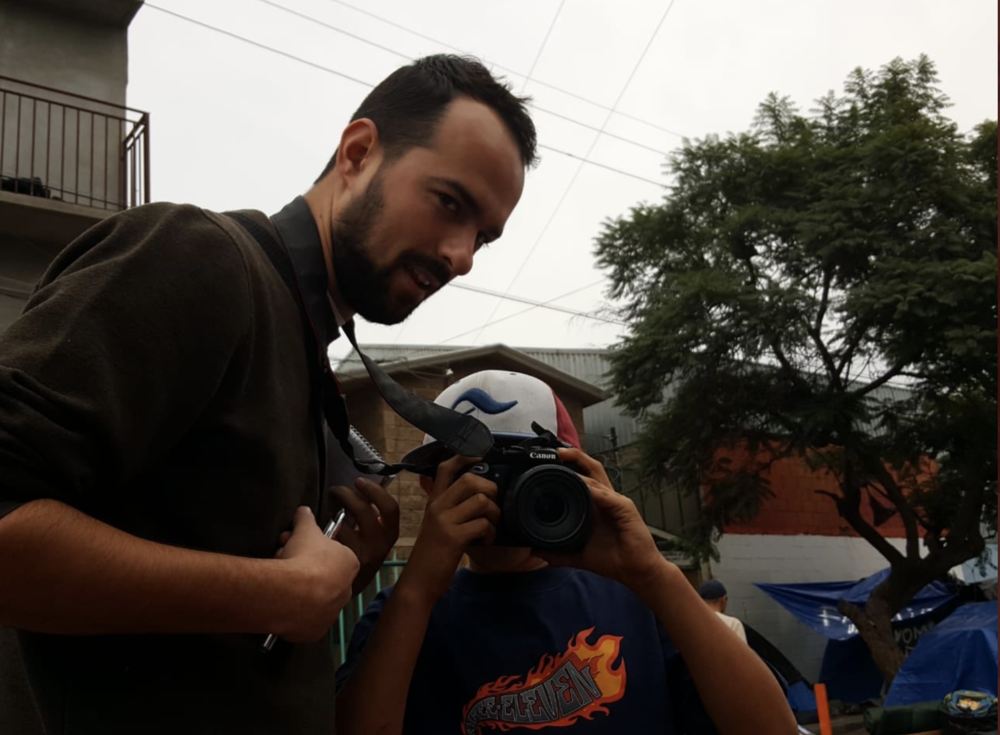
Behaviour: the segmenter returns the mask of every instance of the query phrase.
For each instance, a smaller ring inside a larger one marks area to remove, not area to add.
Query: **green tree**
[[[841,611],[856,623],[883,674],[891,681],[904,658],[892,635],[890,620],[923,586],[984,551],[984,533],[995,532],[997,492],[997,123],[989,120],[966,136],[943,113],[947,105],[931,61],[924,56],[912,62],[896,59],[876,72],[857,69],[848,76],[843,95],[827,94],[807,116],[773,93],[761,104],[754,127],[744,133],[689,142],[672,156],[673,187],[662,203],[636,206],[627,216],[607,223],[597,241],[598,261],[611,277],[610,293],[630,331],[612,353],[611,379],[621,406],[646,419],[640,445],[645,470],[694,492],[706,488],[704,514],[688,538],[700,554],[715,555],[713,542],[730,522],[750,520],[770,494],[765,470],[777,459],[794,455],[835,475],[840,492],[827,494],[845,521],[889,561],[891,573],[862,609],[842,603]],[[898,512],[906,531],[905,550],[898,550],[860,513],[864,501],[876,506],[877,518]]]

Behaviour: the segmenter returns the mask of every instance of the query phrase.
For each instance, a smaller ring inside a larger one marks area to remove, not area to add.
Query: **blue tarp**
[[[903,705],[940,699],[950,692],[960,689],[972,689],[997,694],[998,640],[997,636],[998,614],[997,601],[968,604],[958,608],[947,618],[920,639],[895,678],[886,698],[885,706]]]
[[[791,709],[795,712],[814,712],[818,709],[812,688],[803,680],[789,686],[786,697]]]
[[[890,574],[887,568],[859,582],[845,582],[778,584],[756,583],[758,587],[792,613],[805,624],[830,639],[843,641],[857,636],[857,630],[853,623],[837,611],[838,600],[843,599],[863,607],[874,588]],[[895,623],[916,621],[929,616],[954,600],[955,596],[943,583],[934,582],[921,590],[902,611],[892,619]]]

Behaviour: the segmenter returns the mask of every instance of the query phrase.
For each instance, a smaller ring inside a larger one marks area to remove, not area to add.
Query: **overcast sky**
[[[542,303],[575,291],[553,304],[580,312],[598,311],[604,302],[602,275],[593,265],[593,241],[605,219],[620,216],[636,203],[661,199],[664,155],[689,138],[746,130],[760,101],[771,91],[790,96],[803,109],[832,88],[838,91],[853,67],[877,68],[897,56],[911,59],[924,52],[938,65],[942,88],[954,103],[949,113],[963,131],[997,114],[997,0],[700,0],[505,0],[501,2],[426,0],[152,0],[141,9],[130,28],[128,104],[151,113],[153,198],[195,204],[211,209],[256,208],[271,214],[308,187],[336,147],[342,129],[370,87],[411,57],[458,49],[478,56],[535,99],[542,163],[528,175],[524,194],[500,241],[478,256],[472,273],[459,282]],[[620,326],[538,308],[483,329],[483,325],[529,308],[524,304],[448,287],[396,328],[362,324],[357,330],[361,343],[438,344],[463,345],[503,343],[515,346],[604,347],[616,341]],[[162,12],[160,7],[307,60],[311,66]],[[631,175],[584,163],[556,151],[565,151]],[[348,348],[342,339],[332,354],[343,355]],[[318,25],[305,15],[363,40]]]

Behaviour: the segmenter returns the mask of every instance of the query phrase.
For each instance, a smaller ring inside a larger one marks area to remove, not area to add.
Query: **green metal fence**
[[[406,560],[398,558],[397,554],[394,549],[391,557],[385,561],[372,581],[340,614],[336,626],[329,631],[329,639],[331,655],[338,666],[344,663],[348,644],[355,626],[362,616],[366,607],[382,589],[396,583],[403,568],[406,564]]]
[[[658,478],[652,478],[639,470],[637,466],[626,462],[618,464],[618,458],[607,453],[596,455],[603,462],[610,480],[617,491],[633,500],[646,523],[651,526],[676,535],[683,535],[687,524],[697,518],[700,511],[699,500],[696,495],[682,492],[678,487],[669,484]]]

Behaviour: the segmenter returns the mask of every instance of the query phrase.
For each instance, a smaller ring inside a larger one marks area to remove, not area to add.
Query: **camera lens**
[[[572,551],[581,548],[589,537],[591,522],[591,501],[589,489],[573,471],[561,465],[543,464],[534,467],[521,474],[509,489],[504,504],[504,519],[531,548],[564,551]]]
[[[561,495],[548,488],[542,488],[537,494],[535,501],[534,514],[538,521],[547,525],[554,525],[559,523],[565,516],[568,510],[566,501]]]

